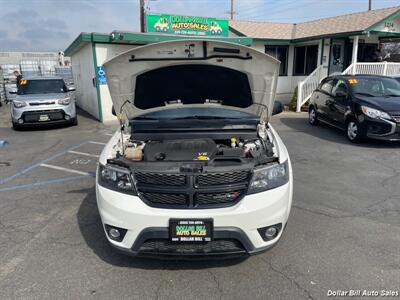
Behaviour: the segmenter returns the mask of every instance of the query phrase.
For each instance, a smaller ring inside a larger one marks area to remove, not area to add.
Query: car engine
[[[269,140],[265,141],[264,139],[244,140],[237,138],[233,138],[222,140],[214,140],[210,138],[202,138],[200,139],[185,139],[146,141],[141,141],[129,140],[124,147],[123,158],[132,161],[155,162],[201,161],[227,161],[256,160],[260,163],[269,162],[273,154],[273,145]]]

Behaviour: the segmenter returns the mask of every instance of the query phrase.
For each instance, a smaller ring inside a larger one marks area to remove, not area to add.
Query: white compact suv
[[[106,145],[100,157],[96,181],[97,204],[107,238],[112,246],[136,256],[165,257],[177,256],[188,257],[219,257],[247,255],[264,251],[278,242],[287,223],[291,207],[293,188],[291,162],[285,146],[277,133],[268,122],[271,115],[282,110],[274,101],[280,62],[254,49],[235,44],[209,40],[163,42],[135,48],[113,58],[104,65],[115,110],[121,121],[121,127]]]
[[[78,121],[76,112],[74,87],[67,87],[62,77],[24,77],[20,82],[16,96],[11,107],[11,118],[14,129],[19,129],[23,127],[32,126],[63,124],[77,125]]]

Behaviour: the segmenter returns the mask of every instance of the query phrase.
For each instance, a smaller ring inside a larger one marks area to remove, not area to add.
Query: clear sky
[[[0,51],[53,51],[64,50],[80,32],[100,32],[109,33],[114,30],[139,31],[139,0],[0,0]],[[300,23],[308,20],[368,10],[368,0],[234,0],[236,13],[234,17],[239,20],[267,20],[277,22],[289,22]],[[179,14],[227,18],[230,7],[230,0],[146,0],[147,11],[155,13],[161,12]],[[375,9],[400,5],[400,0],[373,0],[373,9]]]

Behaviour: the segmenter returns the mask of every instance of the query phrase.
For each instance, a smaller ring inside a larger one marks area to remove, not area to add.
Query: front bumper
[[[368,138],[381,140],[392,141],[400,141],[400,123],[396,123],[395,121],[391,120],[380,119],[378,120],[374,119],[366,118],[363,123],[366,129],[366,135]]]
[[[20,126],[39,125],[44,125],[66,123],[74,122],[73,121],[76,117],[76,110],[74,102],[68,105],[54,105],[28,106],[20,108],[17,108],[11,105],[11,118],[13,123]],[[49,115],[49,120],[45,121],[39,121],[39,115]],[[19,120],[23,120],[23,123],[20,123]]]
[[[292,180],[280,187],[260,193],[245,196],[239,203],[232,207],[209,209],[165,209],[151,207],[147,205],[138,197],[113,191],[96,184],[97,203],[104,229],[105,224],[128,230],[120,243],[111,239],[106,235],[111,245],[131,255],[159,257],[182,255],[191,257],[218,256],[231,256],[253,254],[266,250],[275,245],[280,238],[289,216],[292,200]],[[191,245],[182,243],[172,244],[169,240],[169,222],[170,218],[187,219],[213,219],[214,227],[213,242],[206,243],[201,246],[195,245],[187,251],[177,251],[189,249]],[[277,224],[282,224],[282,228],[277,236],[273,240],[265,241],[257,229]],[[221,251],[213,253],[213,247],[217,247]],[[226,251],[222,251],[222,247],[227,247]]]

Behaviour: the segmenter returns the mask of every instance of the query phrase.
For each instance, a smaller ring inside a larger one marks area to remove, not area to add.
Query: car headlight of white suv
[[[72,98],[68,97],[66,98],[65,98],[58,100],[58,104],[63,105],[69,105],[71,101],[71,99]]]
[[[27,106],[27,103],[25,101],[19,100],[14,99],[13,102],[14,107],[19,108],[21,108]]]
[[[123,168],[119,167],[99,164],[98,173],[98,181],[99,185],[112,190],[124,193],[132,194],[136,195],[136,191],[131,173],[128,169]]]
[[[289,171],[288,162],[287,160],[281,164],[275,164],[271,166],[262,167],[253,169],[254,171],[248,194],[251,194],[261,192],[275,188],[281,186],[285,184],[289,181]]]
[[[385,112],[375,109],[365,106],[361,106],[362,112],[369,117],[375,119],[380,119],[380,118],[384,119],[388,119],[388,120],[392,119],[390,115]]]

